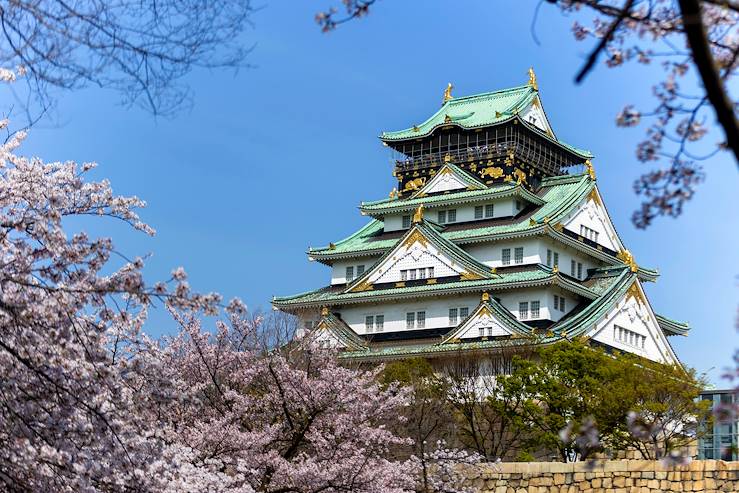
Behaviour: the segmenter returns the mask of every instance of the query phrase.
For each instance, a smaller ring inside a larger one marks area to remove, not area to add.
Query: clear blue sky
[[[662,314],[692,323],[691,336],[671,339],[682,361],[705,372],[716,382],[739,342],[735,329],[739,241],[736,165],[727,154],[707,163],[708,179],[679,220],[661,219],[647,231],[635,230],[629,218],[639,201],[632,191],[632,182],[646,168],[634,159],[634,147],[642,132],[615,128],[614,116],[626,102],[648,104],[654,68],[630,67],[612,71],[600,66],[581,87],[571,81],[588,47],[571,39],[571,21],[543,4],[537,30],[541,45],[536,46],[529,29],[536,1],[496,1],[384,0],[367,19],[348,24],[330,35],[322,34],[312,20],[315,12],[340,0],[303,1],[273,0],[254,16],[254,29],[245,36],[245,43],[257,43],[250,59],[255,68],[237,72],[197,72],[186,78],[194,93],[194,108],[170,120],[156,119],[141,110],[117,107],[117,95],[97,88],[60,96],[60,125],[34,128],[23,150],[48,160],[98,161],[95,176],[110,178],[117,193],[136,194],[149,202],[142,216],[159,231],[154,239],[109,224],[95,233],[111,235],[129,256],[153,253],[146,271],[151,280],[165,278],[174,266],[184,265],[194,288],[243,298],[251,308],[268,308],[271,295],[296,293],[328,283],[328,267],[308,262],[304,250],[345,237],[365,222],[356,209],[360,201],[385,197],[394,184],[388,154],[376,137],[381,131],[405,128],[436,111],[446,84],[453,81],[458,96],[523,84],[530,64],[536,68],[544,106],[560,139],[594,152],[599,185],[618,231],[641,265],[661,269],[659,282],[645,286],[655,308]],[[168,318],[156,314],[148,330],[157,335],[174,331]]]

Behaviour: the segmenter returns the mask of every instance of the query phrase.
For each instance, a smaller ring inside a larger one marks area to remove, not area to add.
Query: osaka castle
[[[563,142],[553,130],[541,100],[535,74],[531,69],[527,85],[469,96],[453,96],[451,83],[443,94],[442,106],[424,121],[403,130],[381,133],[380,140],[394,155],[393,175],[398,184],[385,199],[361,202],[360,213],[369,219],[365,226],[345,238],[307,251],[309,259],[328,266],[326,285],[300,294],[273,298],[273,308],[299,316],[303,328],[322,345],[339,349],[341,358],[363,362],[419,357],[442,360],[459,354],[492,355],[510,346],[532,347],[575,339],[666,363],[679,364],[669,337],[686,335],[690,327],[661,315],[645,295],[644,284],[657,281],[658,271],[640,266],[617,233],[598,186],[591,153]]]

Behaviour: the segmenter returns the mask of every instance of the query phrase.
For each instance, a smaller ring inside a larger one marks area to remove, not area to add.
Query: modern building
[[[718,459],[730,461],[739,460],[738,446],[739,442],[739,417],[736,412],[739,402],[736,388],[727,390],[707,390],[702,392],[700,398],[705,401],[710,401],[712,410],[715,417],[708,432],[698,440],[698,459]]]
[[[380,140],[394,153],[394,176],[399,184],[386,199],[362,202],[359,211],[370,219],[365,226],[344,239],[307,251],[309,259],[330,267],[330,282],[325,286],[302,294],[273,298],[273,307],[297,315],[322,344],[339,348],[343,359],[378,361],[419,356],[438,359],[463,353],[493,354],[507,347],[529,347],[575,338],[587,338],[597,344],[667,363],[679,363],[667,338],[688,333],[688,326],[657,314],[645,294],[644,283],[657,281],[658,272],[638,265],[616,231],[598,187],[590,152],[566,144],[556,135],[543,108],[535,76],[531,69],[527,85],[471,96],[453,97],[451,84],[445,90],[442,107],[422,123],[399,131],[382,133]]]

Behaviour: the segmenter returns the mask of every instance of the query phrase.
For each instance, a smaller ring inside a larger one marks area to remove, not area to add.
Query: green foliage
[[[519,411],[534,430],[538,446],[558,451],[562,461],[583,459],[604,447],[613,451],[635,448],[646,458],[658,458],[689,443],[695,435],[695,424],[706,415],[705,404],[695,401],[703,384],[693,372],[648,361],[632,355],[610,354],[581,342],[571,342],[558,344],[540,349],[537,360],[514,359],[514,372],[503,380],[520,390],[527,398]],[[576,429],[592,419],[601,440],[562,440],[562,430],[569,425]],[[635,422],[648,429],[645,434],[641,428],[634,429]]]

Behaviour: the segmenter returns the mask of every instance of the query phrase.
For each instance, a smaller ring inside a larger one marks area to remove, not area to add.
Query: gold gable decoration
[[[423,221],[424,213],[424,205],[420,204],[416,210],[413,215],[412,221],[414,224],[418,224],[422,222]]]
[[[596,176],[595,172],[594,167],[591,160],[589,159],[587,160],[586,160],[584,164],[586,168],[586,170],[590,178],[594,181],[596,180]]]
[[[622,250],[617,254],[617,258],[622,261],[629,266],[632,272],[638,272],[638,266],[633,256],[629,250]]]
[[[444,91],[442,105],[453,98],[452,93],[453,88],[455,87],[453,85],[450,81]]]
[[[646,306],[647,302],[637,284],[635,280],[629,288],[627,292],[626,300],[633,298],[639,303]]]
[[[532,87],[534,90],[538,91],[538,85],[536,75],[532,66],[528,70],[529,79],[528,81],[528,85]]]
[[[403,243],[403,247],[408,248],[418,241],[423,247],[428,247],[428,240],[419,230],[415,230],[405,239]]]
[[[460,275],[460,280],[479,280],[483,278],[483,277],[478,274],[471,272],[467,271],[463,271]]]

